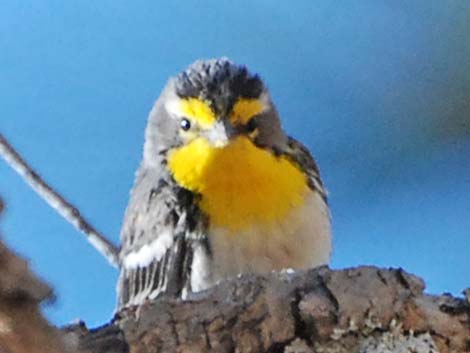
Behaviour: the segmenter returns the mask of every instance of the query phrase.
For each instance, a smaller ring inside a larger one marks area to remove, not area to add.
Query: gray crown
[[[221,58],[202,61],[197,61],[191,65],[184,71],[177,76],[175,80],[175,86],[177,95],[181,97],[193,97],[205,100],[209,102],[216,113],[221,114],[227,114],[231,109],[236,100],[240,98],[258,98],[264,90],[265,87],[258,75],[250,73],[245,66],[237,65],[226,58]]]

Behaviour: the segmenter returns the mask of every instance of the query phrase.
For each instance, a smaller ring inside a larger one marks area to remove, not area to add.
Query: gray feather
[[[120,255],[121,270],[118,285],[118,308],[131,304],[138,304],[148,298],[152,298],[164,293],[179,296],[185,290],[191,290],[190,284],[192,249],[202,241],[202,229],[205,217],[198,210],[193,194],[175,184],[164,168],[150,168],[142,167],[138,172],[127,210],[124,219],[121,235],[122,245]],[[160,256],[147,256],[147,263],[137,264],[135,260],[131,264],[127,261],[149,244],[160,250]],[[163,234],[171,235],[171,241],[163,239]]]

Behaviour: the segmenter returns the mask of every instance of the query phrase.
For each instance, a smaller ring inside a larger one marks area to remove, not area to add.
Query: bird
[[[122,225],[119,258],[120,272],[117,287],[117,307],[122,308],[137,305],[164,295],[186,298],[192,293],[203,291],[224,279],[234,277],[242,273],[265,273],[287,269],[305,269],[328,264],[331,252],[331,226],[327,195],[316,163],[306,147],[283,131],[279,115],[263,80],[243,66],[224,58],[198,60],[174,77],[170,78],[149,114],[141,163],[137,170]]]

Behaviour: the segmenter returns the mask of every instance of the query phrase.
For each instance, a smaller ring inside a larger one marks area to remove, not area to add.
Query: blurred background
[[[41,175],[69,199],[98,228],[117,243],[122,217],[141,155],[146,116],[168,77],[179,72],[196,59],[226,56],[260,74],[268,84],[288,132],[305,143],[315,155],[330,194],[334,228],[333,268],[340,268],[364,264],[401,267],[425,279],[428,293],[459,292],[470,285],[470,6],[469,0],[361,1],[336,3],[325,1],[272,2],[267,0],[158,2],[149,0],[125,1],[3,0],[0,9],[0,130]],[[33,269],[54,286],[59,300],[44,310],[53,323],[64,324],[81,317],[92,327],[108,321],[113,312],[117,272],[68,224],[43,202],[4,162],[0,160],[0,193],[8,208],[1,219],[0,230],[7,243],[31,261]]]

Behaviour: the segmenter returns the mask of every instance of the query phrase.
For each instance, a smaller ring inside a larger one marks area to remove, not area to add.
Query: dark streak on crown
[[[183,72],[178,75],[175,82],[176,92],[181,98],[193,97],[210,102],[212,108],[217,115],[225,115],[229,113],[237,99],[242,98],[258,98],[264,89],[264,85],[258,75],[249,73],[246,67],[237,65],[225,58],[202,61],[197,61],[191,65]]]

